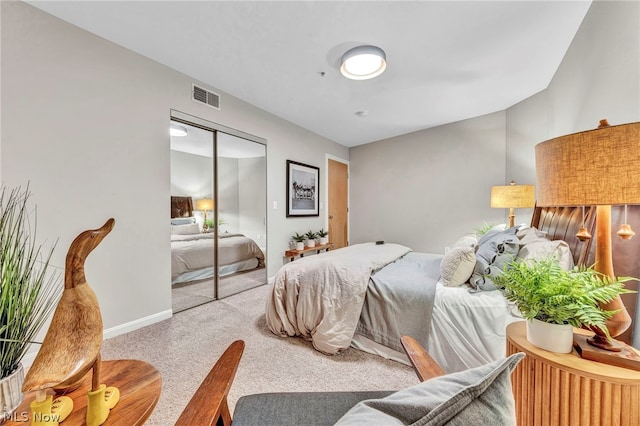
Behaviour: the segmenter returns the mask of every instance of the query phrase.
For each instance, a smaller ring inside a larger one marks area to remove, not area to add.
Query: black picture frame
[[[314,166],[309,165],[290,160],[286,161],[287,172],[286,186],[287,206],[286,217],[300,217],[319,216],[319,168]]]

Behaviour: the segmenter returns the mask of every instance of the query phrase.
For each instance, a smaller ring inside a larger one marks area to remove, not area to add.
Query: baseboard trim
[[[170,309],[145,317],[107,329],[103,331],[103,341],[144,327],[164,320],[172,317],[172,310]],[[23,357],[22,362],[23,366],[27,368],[31,366],[37,354],[37,351],[28,353]]]
[[[126,323],[104,330],[103,335],[103,339],[106,340],[138,329],[164,320],[172,317],[172,310],[170,309]]]

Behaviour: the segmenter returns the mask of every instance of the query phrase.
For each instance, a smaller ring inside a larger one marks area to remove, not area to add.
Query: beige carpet
[[[324,355],[314,350],[310,343],[300,338],[281,338],[272,334],[266,327],[264,315],[264,303],[271,286],[265,285],[176,314],[173,318],[105,341],[102,350],[103,359],[133,358],[148,361],[159,370],[163,378],[163,390],[159,403],[147,424],[167,426],[173,424],[190,398],[219,356],[232,341],[242,338],[247,344],[230,396],[231,410],[241,395],[264,392],[399,389],[419,382],[411,367],[351,348],[335,356]]]

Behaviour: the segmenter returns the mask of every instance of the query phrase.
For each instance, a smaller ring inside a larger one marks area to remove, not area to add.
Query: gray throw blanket
[[[356,332],[376,342],[400,352],[404,351],[399,340],[402,335],[409,335],[416,339],[419,343],[426,347],[428,338],[437,282],[440,275],[440,266],[442,255],[412,252],[397,260],[374,274],[370,279],[364,304]]]

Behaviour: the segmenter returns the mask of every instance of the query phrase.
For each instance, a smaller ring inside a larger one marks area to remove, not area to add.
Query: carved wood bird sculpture
[[[56,387],[61,388],[70,386],[77,382],[93,367],[92,388],[88,395],[100,391],[100,352],[103,336],[103,327],[101,311],[95,294],[85,279],[84,263],[87,257],[113,228],[115,221],[112,217],[100,228],[83,232],[74,239],[66,255],[64,291],[54,313],[50,326],[39,351],[25,378],[22,391],[26,392],[37,391],[36,401],[42,403],[47,397],[45,390]],[[116,397],[114,401],[107,402],[106,415],[104,407],[100,408],[102,419],[89,421],[89,412],[93,408],[88,404],[87,424],[100,424],[105,421],[109,410],[117,401],[117,389],[113,388],[107,392],[107,397]],[[104,394],[104,384],[101,392]],[[102,400],[99,405],[104,405]]]

